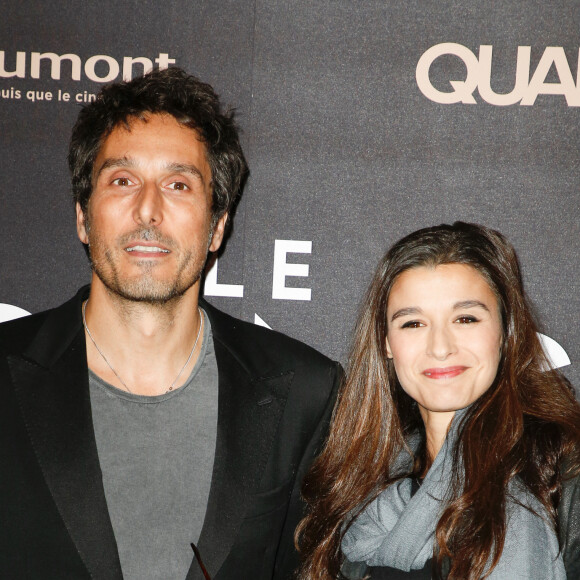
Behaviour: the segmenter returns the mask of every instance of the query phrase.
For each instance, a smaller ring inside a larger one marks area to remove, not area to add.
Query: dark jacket
[[[0,578],[121,580],[122,576],[116,543],[108,513],[92,423],[84,333],[81,318],[81,302],[89,293],[85,287],[71,300],[58,308],[0,325]],[[218,428],[215,459],[207,512],[198,546],[212,580],[269,579],[290,579],[297,562],[292,536],[303,511],[299,488],[302,479],[325,437],[341,371],[340,366],[303,344],[278,333],[235,319],[202,302],[211,322],[219,376]],[[193,560],[187,580],[203,580],[197,561]]]

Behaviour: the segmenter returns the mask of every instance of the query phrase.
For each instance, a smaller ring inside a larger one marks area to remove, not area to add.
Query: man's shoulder
[[[71,327],[76,327],[80,318],[80,305],[83,295],[88,292],[88,287],[84,287],[71,299],[56,307],[9,321],[0,323],[0,348],[7,353],[18,353],[24,351],[39,334],[46,334],[45,341],[65,339]]]
[[[41,312],[25,316],[12,320],[0,323],[0,344],[3,350],[10,352],[19,352],[25,348],[43,325],[47,317],[54,309],[50,309]]]
[[[259,325],[243,321],[215,308],[204,301],[202,305],[206,309],[211,322],[214,341],[221,344],[235,357],[248,361],[253,361],[262,365],[270,365],[275,368],[288,366],[297,367],[307,366],[311,369],[317,368],[321,369],[336,368],[338,364],[312,347],[298,340],[277,331],[269,329]]]

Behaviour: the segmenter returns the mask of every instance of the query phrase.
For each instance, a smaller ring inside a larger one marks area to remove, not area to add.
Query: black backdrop
[[[206,285],[206,295],[218,306],[246,320],[261,320],[344,362],[356,310],[376,262],[393,241],[419,227],[462,219],[493,226],[509,236],[519,252],[529,293],[544,324],[544,333],[558,343],[571,362],[563,370],[576,385],[580,385],[579,286],[580,215],[578,131],[580,88],[578,81],[580,6],[576,0],[488,2],[474,0],[427,2],[416,0],[366,1],[328,0],[262,1],[204,0],[75,2],[22,0],[3,7],[0,22],[0,232],[0,317],[11,316],[10,304],[32,312],[60,303],[90,278],[85,256],[76,237],[65,158],[68,138],[82,100],[97,92],[104,79],[143,72],[142,62],[165,66],[171,61],[211,83],[226,101],[237,108],[251,174],[228,244]]]

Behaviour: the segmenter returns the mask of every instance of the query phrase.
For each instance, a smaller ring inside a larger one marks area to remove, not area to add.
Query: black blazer
[[[92,422],[84,332],[81,317],[81,302],[89,295],[87,286],[68,302],[58,308],[0,325],[0,578],[121,580],[122,576],[116,543],[106,504]],[[297,564],[292,535],[303,511],[299,484],[325,438],[341,372],[340,366],[303,344],[282,335],[233,318],[202,302],[211,322],[219,376],[218,427],[215,459],[207,511],[198,546],[212,580],[265,580],[290,578]],[[204,580],[194,558],[186,580]]]

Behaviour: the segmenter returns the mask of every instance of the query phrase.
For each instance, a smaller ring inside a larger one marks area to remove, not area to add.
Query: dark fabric
[[[559,539],[563,554],[564,564],[568,580],[576,580],[580,579],[580,476],[576,476],[575,478],[565,481],[563,485],[561,502],[558,511],[558,520]]]
[[[372,567],[368,568],[368,571],[372,580],[431,580],[431,571],[432,561],[428,560],[426,563],[424,568],[420,570],[402,571],[394,568],[386,567]]]
[[[59,308],[0,325],[0,479],[0,578],[21,579],[77,579],[118,580],[122,578],[117,548],[105,500],[91,414],[84,335],[81,318],[81,304],[89,292],[88,286]],[[211,322],[219,374],[218,429],[215,460],[206,516],[198,546],[205,564],[213,580],[265,579],[290,579],[297,563],[292,534],[303,513],[299,490],[302,479],[325,436],[341,373],[340,366],[303,344],[282,335],[229,317],[203,302]],[[204,579],[194,560],[187,576],[189,580]]]

